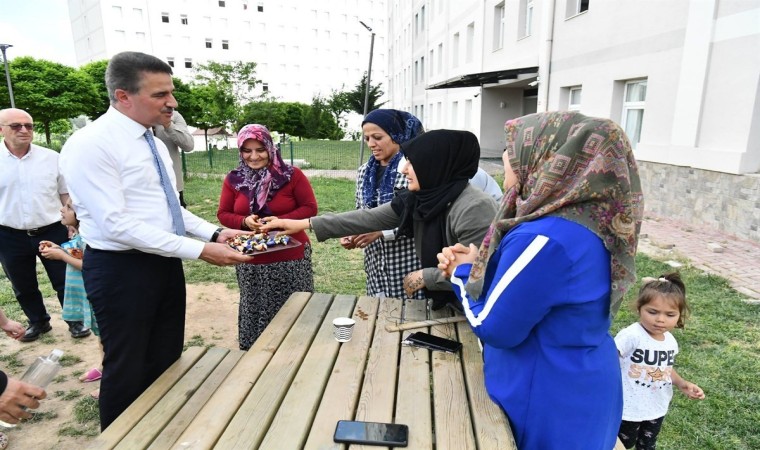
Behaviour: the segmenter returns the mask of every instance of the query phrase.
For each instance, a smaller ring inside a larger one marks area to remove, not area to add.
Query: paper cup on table
[[[355,324],[355,320],[350,318],[340,317],[333,320],[334,331],[334,335],[335,339],[339,342],[347,342],[351,340],[352,336],[353,329]]]

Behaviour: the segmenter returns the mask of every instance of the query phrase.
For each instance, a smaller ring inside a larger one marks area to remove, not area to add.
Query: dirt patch
[[[48,398],[43,401],[35,419],[11,429],[0,428],[10,439],[9,450],[34,449],[50,449],[63,450],[84,448],[99,432],[99,424],[82,425],[75,421],[74,407],[99,386],[99,382],[83,383],[78,381],[79,375],[100,364],[101,356],[98,340],[95,336],[76,340],[70,337],[66,324],[61,320],[61,309],[56,299],[46,299],[46,305],[52,317],[53,330],[37,341],[25,344],[2,337],[0,341],[0,353],[7,361],[0,363],[4,371],[16,377],[20,376],[37,356],[49,354],[52,349],[59,348],[68,356],[70,365],[64,366],[56,379],[47,389]],[[187,305],[185,342],[194,345],[209,345],[232,349],[238,349],[237,332],[237,321],[239,294],[237,290],[230,290],[224,284],[187,285]]]

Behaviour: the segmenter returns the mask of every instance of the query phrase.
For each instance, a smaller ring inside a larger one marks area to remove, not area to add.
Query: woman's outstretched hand
[[[468,248],[459,242],[453,246],[443,248],[441,252],[436,255],[439,262],[438,269],[442,271],[446,277],[450,278],[458,265],[465,263],[472,263],[477,259],[478,249],[474,244],[470,244]]]
[[[356,236],[350,236],[340,237],[340,244],[344,249],[349,250],[354,249],[358,246],[354,243],[354,237]]]
[[[268,217],[261,220],[262,225],[258,228],[262,232],[267,232],[275,230],[278,231],[278,235],[288,235],[303,231],[309,228],[309,219],[301,219],[297,220],[293,219],[279,219],[275,217]]]

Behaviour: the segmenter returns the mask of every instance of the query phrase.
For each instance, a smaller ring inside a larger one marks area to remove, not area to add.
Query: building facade
[[[276,100],[310,103],[314,95],[328,96],[332,90],[353,89],[368,68],[371,35],[358,21],[364,21],[375,33],[372,80],[384,80],[387,67],[385,33],[387,26],[385,0],[280,0],[276,1],[238,0],[68,0],[69,10],[78,64],[109,58],[119,52],[127,50],[146,52],[163,59],[173,66],[175,75],[185,80],[191,79],[193,67],[206,62],[252,61],[257,63],[256,77],[263,82],[258,89],[268,91]]]
[[[503,125],[506,120],[538,111],[575,109],[589,115],[607,117],[621,124],[630,138],[641,169],[648,211],[698,223],[705,223],[735,235],[760,241],[760,22],[760,4],[753,0],[625,0],[603,1],[575,0],[410,0],[388,0],[388,94],[391,106],[417,114],[427,128],[469,129],[479,137],[484,156],[497,157],[504,146]]]

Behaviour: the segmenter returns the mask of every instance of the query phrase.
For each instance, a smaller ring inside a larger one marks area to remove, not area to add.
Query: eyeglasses
[[[35,130],[34,129],[34,124],[32,123],[23,123],[25,124],[17,123],[13,123],[9,124],[3,124],[3,126],[7,126],[11,128],[12,130],[17,132],[21,130],[22,127],[26,128],[26,130],[31,131]]]

